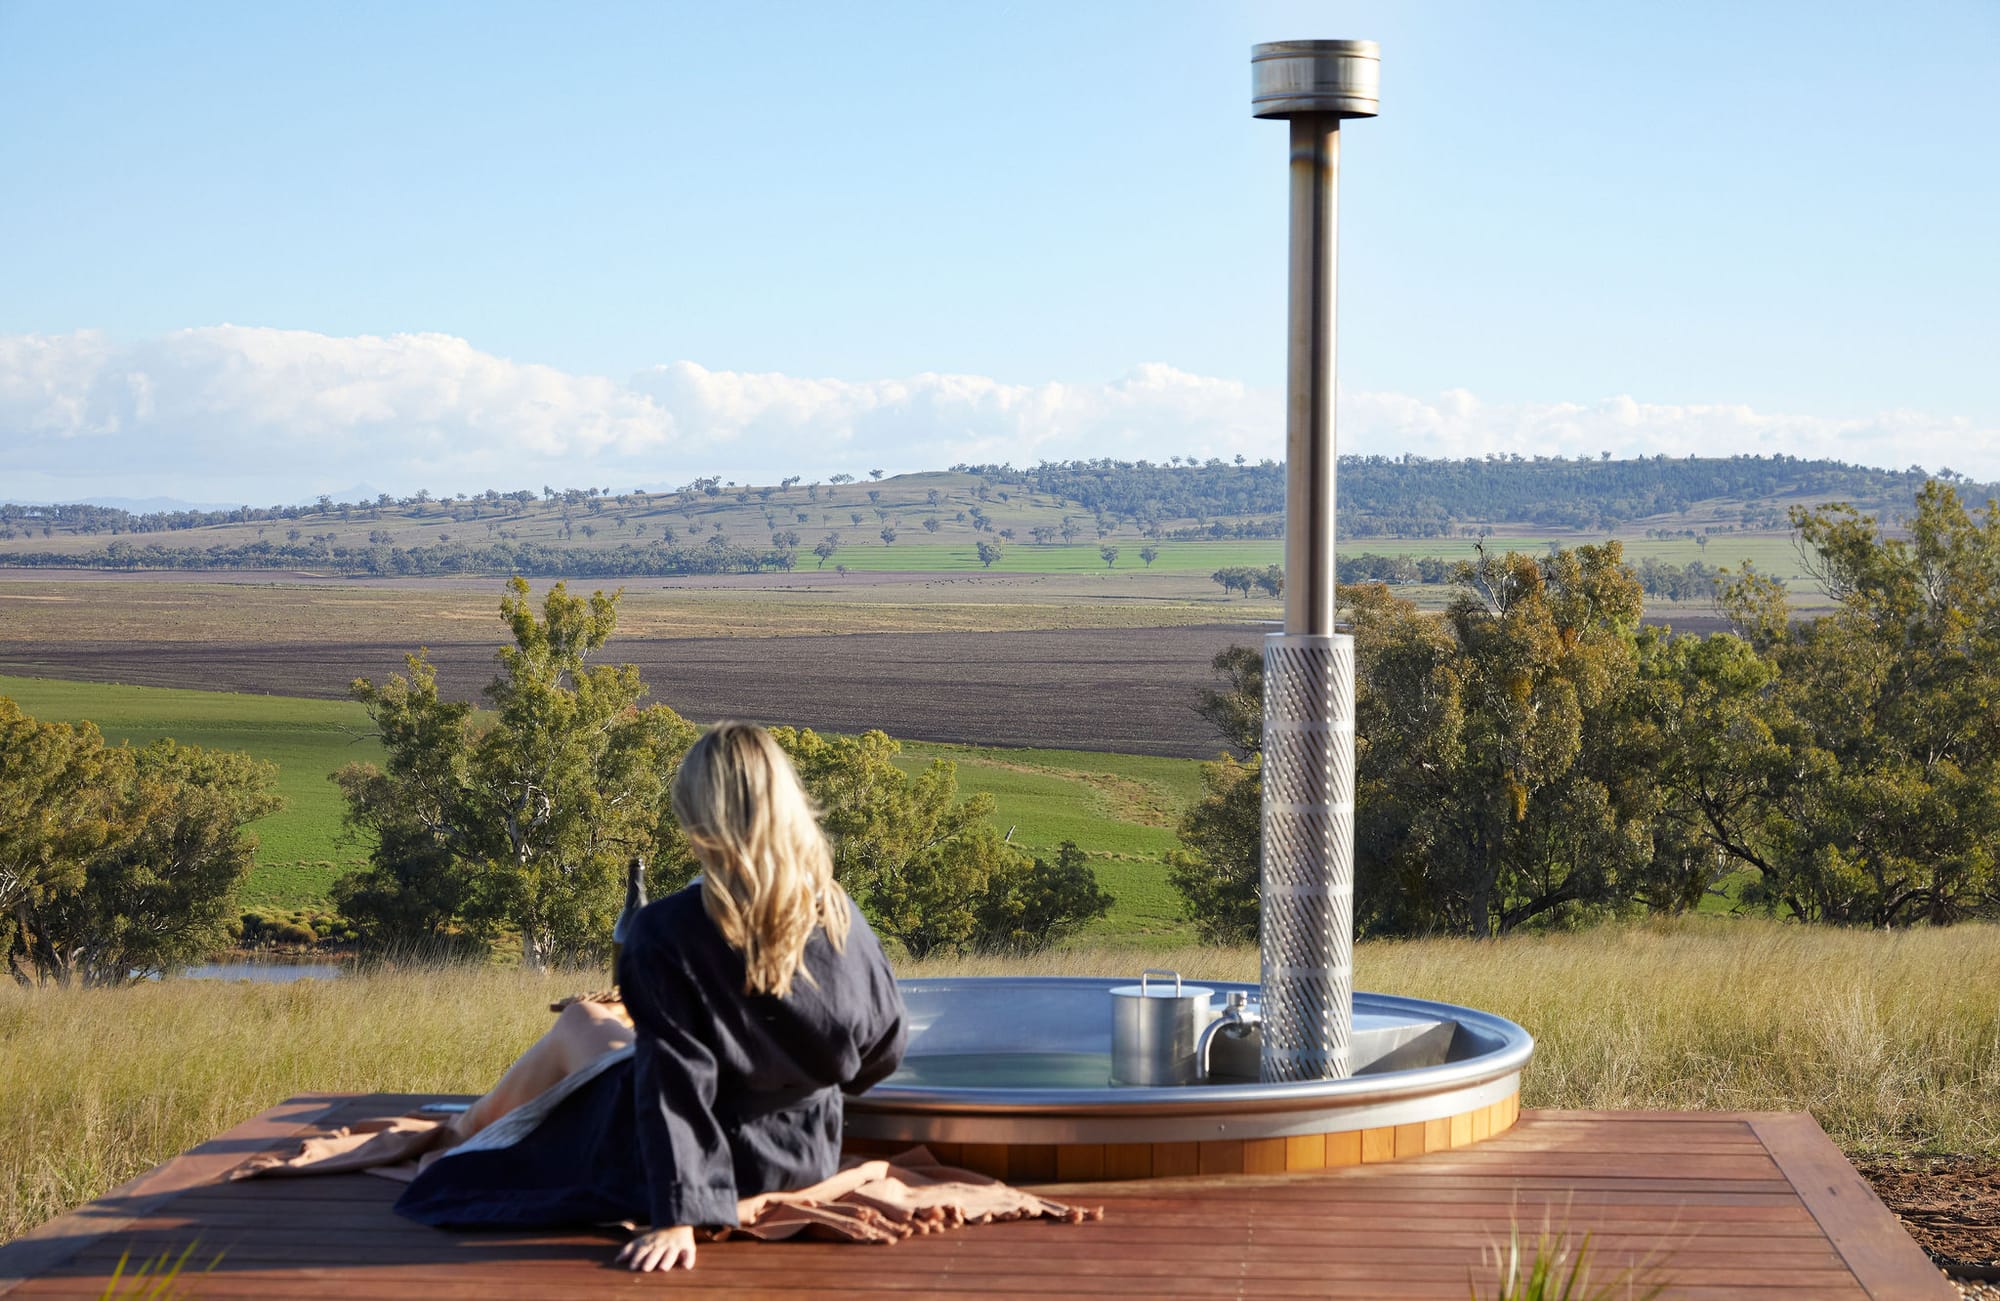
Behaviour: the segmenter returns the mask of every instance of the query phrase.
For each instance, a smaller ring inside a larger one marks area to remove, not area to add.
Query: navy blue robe
[[[888,1076],[901,1061],[905,1040],[904,1010],[885,956],[858,909],[843,953],[816,930],[788,997],[744,994],[745,964],[707,917],[696,884],[642,909],[625,946],[617,979],[636,1032],[632,1051],[599,1062],[596,1073],[552,1105],[531,1131],[507,1146],[481,1146],[483,1135],[434,1161],[398,1199],[398,1213],[438,1226],[534,1227],[627,1220],[655,1226],[735,1224],[739,1198],[811,1185],[832,1175],[838,1166],[844,1094],[857,1094]]]

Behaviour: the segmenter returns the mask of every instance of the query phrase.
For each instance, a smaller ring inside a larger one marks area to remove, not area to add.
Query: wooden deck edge
[[[1600,1122],[1611,1116],[1621,1120],[1669,1123],[1702,1123],[1731,1122],[1748,1123],[1760,1117],[1789,1113],[1734,1111],[1659,1111],[1616,1109],[1607,1110],[1540,1108],[1523,1108],[1520,1113],[1521,1120],[1533,1119],[1544,1122]]]
[[[310,1094],[296,1096],[167,1161],[85,1205],[57,1217],[0,1246],[0,1294],[6,1294],[29,1279],[59,1267],[88,1246],[142,1218],[187,1190],[210,1183],[251,1155],[320,1125],[327,1117],[358,1095],[350,1094]]]
[[[1811,1116],[1803,1112],[1747,1113],[1744,1117],[1864,1290],[1879,1301],[1957,1301],[1957,1292]]]

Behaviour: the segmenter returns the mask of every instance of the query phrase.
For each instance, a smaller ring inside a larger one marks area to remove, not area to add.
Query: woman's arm
[[[868,1002],[857,1039],[861,1059],[854,1078],[842,1084],[843,1092],[858,1095],[895,1072],[901,1061],[906,1047],[907,1030],[905,1009],[892,970],[873,933],[856,910],[856,926],[849,943],[866,945],[862,957],[869,965]]]
[[[856,1077],[842,1086],[844,1092],[854,1096],[864,1092],[892,1074],[901,1063],[906,1044],[906,1026],[898,1006],[898,1013],[864,1050]]]
[[[648,1185],[648,1204],[654,1226],[736,1225],[738,1200],[732,1147],[714,1111],[719,1072],[715,1052],[688,1020],[704,1012],[702,996],[671,956],[655,949],[651,954],[627,947],[620,984],[634,1027],[634,1121]]]

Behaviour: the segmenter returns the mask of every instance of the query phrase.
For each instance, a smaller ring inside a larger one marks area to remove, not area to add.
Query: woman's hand
[[[632,1271],[669,1270],[678,1267],[693,1269],[697,1250],[692,1226],[676,1226],[667,1228],[655,1228],[640,1234],[627,1243],[615,1259]]]

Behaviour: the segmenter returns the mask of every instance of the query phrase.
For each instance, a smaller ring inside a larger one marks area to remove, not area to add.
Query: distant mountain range
[[[44,507],[91,506],[123,511],[136,516],[164,513],[198,512],[202,513],[223,512],[236,509],[237,503],[199,503],[166,497],[131,498],[106,496],[102,497],[74,498],[58,502],[46,501],[8,502],[10,506]]]

